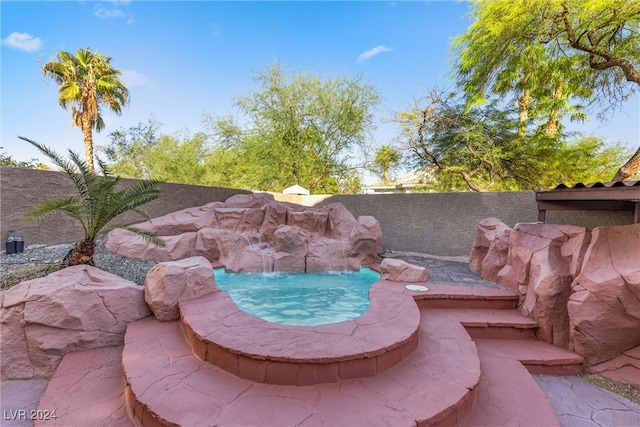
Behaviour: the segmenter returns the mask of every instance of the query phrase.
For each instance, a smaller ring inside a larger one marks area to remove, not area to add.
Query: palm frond
[[[41,219],[51,215],[56,212],[60,212],[80,222],[86,237],[89,232],[90,223],[89,225],[86,220],[87,215],[83,208],[82,204],[76,197],[69,197],[69,198],[50,200],[41,202],[28,211],[23,218],[23,221],[33,221]]]
[[[63,158],[57,153],[48,147],[26,137],[18,136],[18,138],[33,145],[50,159],[51,159],[53,163],[64,171],[68,176],[69,171],[73,172],[73,166],[70,162]]]
[[[101,175],[106,178],[112,177],[111,172],[109,168],[107,163],[98,156],[96,156],[96,163],[98,164],[100,171]]]
[[[28,138],[20,136],[18,138],[29,143],[35,147],[45,155],[69,177],[73,182],[81,197],[83,198],[89,195],[88,186],[91,184],[86,180],[90,173],[86,164],[82,161],[78,162],[79,157],[77,153],[69,150],[72,162],[61,157],[58,153],[46,146]]]
[[[146,241],[154,244],[163,246],[164,242],[153,233],[122,224],[113,225],[109,223],[119,215],[131,210],[148,219],[148,215],[137,208],[159,197],[161,193],[159,187],[160,181],[142,181],[119,190],[120,178],[111,175],[106,164],[101,159],[97,160],[103,176],[100,176],[90,170],[86,162],[76,153],[69,149],[69,161],[63,158],[50,148],[24,137],[19,138],[33,145],[50,158],[67,176],[75,185],[78,196],[46,201],[35,206],[25,217],[26,221],[38,219],[58,211],[79,221],[84,229],[84,240],[95,241],[97,237],[106,231],[116,228],[124,228],[140,235]]]
[[[70,197],[66,198],[44,201],[38,204],[28,211],[23,218],[23,221],[32,221],[41,219],[59,211],[72,215],[76,218],[81,215],[81,203],[76,197]]]
[[[153,182],[149,182],[143,181],[121,191],[114,193],[110,204],[109,217],[114,218],[123,213],[132,210],[140,214],[146,219],[150,218],[137,208],[151,201],[156,199],[160,196],[161,192]]]

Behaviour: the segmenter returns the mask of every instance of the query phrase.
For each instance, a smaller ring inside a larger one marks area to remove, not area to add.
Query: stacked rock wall
[[[224,265],[227,270],[233,272],[309,271],[356,270],[363,264],[373,263],[382,243],[381,229],[377,220],[369,216],[362,216],[356,219],[342,204],[335,203],[315,208],[275,201],[272,195],[265,193],[248,195],[235,195],[225,201],[187,209],[160,217],[138,226],[143,229],[156,232],[166,243],[166,247],[160,248],[146,243],[133,233],[125,230],[114,230],[104,237],[105,246],[112,251],[128,257],[170,261],[196,256],[201,256]]]
[[[538,338],[552,344],[573,350],[585,357],[588,366],[610,359],[640,344],[640,224],[596,228],[592,231],[577,226],[545,224],[517,224],[512,230],[493,217],[480,223],[470,258],[470,268],[486,279],[517,291],[520,297],[519,311],[539,323]],[[508,248],[505,257],[505,240]]]

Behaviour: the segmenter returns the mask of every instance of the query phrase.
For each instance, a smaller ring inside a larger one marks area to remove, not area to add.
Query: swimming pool
[[[361,267],[359,272],[289,273],[226,273],[223,268],[213,270],[219,288],[227,292],[236,305],[246,313],[270,322],[294,326],[315,326],[351,320],[364,314],[369,308],[369,289],[380,277],[379,273],[367,268]]]

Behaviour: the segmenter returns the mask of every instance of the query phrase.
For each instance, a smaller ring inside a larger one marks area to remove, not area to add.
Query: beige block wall
[[[381,224],[384,242],[383,247],[389,250],[418,252],[444,256],[468,256],[475,237],[478,222],[488,217],[497,217],[511,227],[520,222],[536,222],[537,212],[534,191],[525,192],[380,194],[354,195],[320,195],[302,196],[273,193],[276,199],[311,206],[340,202],[356,216],[373,215]],[[3,249],[9,230],[15,230],[23,237],[26,245],[63,243],[77,241],[82,237],[82,230],[73,220],[59,213],[38,222],[25,223],[20,220],[28,210],[41,200],[73,194],[74,187],[62,173],[56,172],[0,167],[0,237]],[[162,184],[163,194],[161,198],[147,205],[143,208],[152,218],[189,207],[202,205],[214,201],[223,201],[235,194],[250,194],[245,190],[175,184]],[[588,228],[607,225],[630,224],[633,220],[631,212],[573,211],[547,211],[547,223],[582,225]],[[136,222],[141,218],[134,214],[127,214],[120,220],[124,222]],[[122,180],[126,183],[133,180]]]
[[[16,168],[0,167],[0,237],[3,249],[10,230],[14,230],[25,240],[25,245],[66,243],[80,240],[83,234],[81,226],[71,218],[60,213],[56,213],[42,220],[30,222],[22,222],[25,213],[42,200],[65,197],[77,194],[71,181],[61,172],[35,170]],[[202,205],[214,201],[223,201],[235,194],[250,194],[245,190],[175,184],[161,184],[162,197],[142,207],[142,210],[152,217],[156,217],[189,207]],[[144,219],[135,213],[127,213],[118,218],[118,222],[129,223],[140,221]],[[123,179],[124,184],[136,182],[134,180]]]
[[[365,215],[375,216],[381,224],[383,237],[383,248],[390,250],[417,252],[441,256],[469,256],[475,237],[478,223],[487,217],[496,217],[512,228],[516,223],[537,222],[537,207],[534,191],[520,192],[480,192],[392,194],[348,195],[331,196],[322,200],[320,204],[340,202],[356,216]],[[590,229],[600,226],[629,224],[634,221],[631,212],[593,211],[547,211],[547,223],[580,225]]]

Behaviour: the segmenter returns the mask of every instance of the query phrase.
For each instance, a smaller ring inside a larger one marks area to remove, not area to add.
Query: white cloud
[[[145,75],[134,70],[122,70],[120,76],[121,80],[127,88],[138,86],[153,86],[154,82],[150,78]]]
[[[392,49],[387,47],[384,45],[379,45],[359,55],[358,60],[359,63],[363,62],[381,53],[391,51]]]
[[[42,42],[40,38],[31,35],[27,33],[23,33],[13,32],[9,36],[2,40],[2,44],[15,49],[21,50],[27,52],[32,52],[38,50],[42,46]]]
[[[128,6],[129,1],[119,1],[115,0],[110,2],[111,4],[109,7],[99,3],[94,6],[94,15],[99,18],[104,20],[113,19],[126,19],[128,24],[133,22],[133,15],[127,13],[119,6]]]

